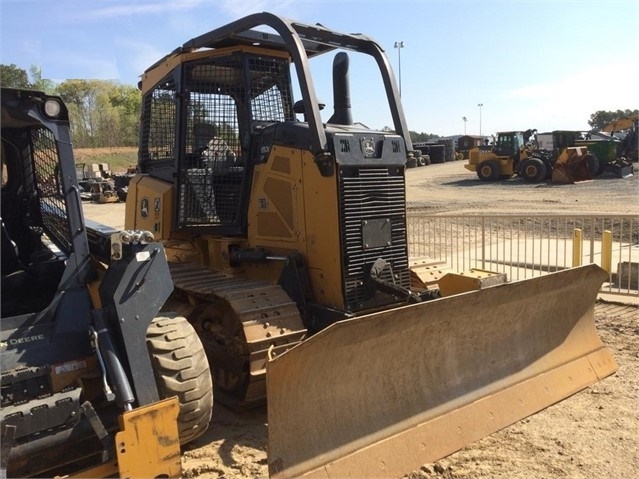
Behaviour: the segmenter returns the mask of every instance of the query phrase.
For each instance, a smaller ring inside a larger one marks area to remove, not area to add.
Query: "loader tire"
[[[537,183],[543,180],[547,177],[548,171],[546,164],[541,159],[537,158],[531,158],[524,161],[521,166],[519,171],[521,176],[526,180],[533,183]]]
[[[497,180],[500,176],[500,167],[496,161],[485,161],[478,165],[477,172],[478,178],[483,181],[493,181]]]
[[[598,158],[594,153],[588,153],[585,158],[586,163],[589,171],[592,177],[596,177],[603,173],[604,168],[602,168],[602,164]]]
[[[205,433],[211,420],[213,403],[213,386],[207,357],[201,342],[192,326],[184,317],[171,315],[155,318],[149,326],[146,337],[147,347],[150,355],[159,392],[162,399],[178,396],[180,408],[178,418],[178,426],[181,445],[185,445]]]

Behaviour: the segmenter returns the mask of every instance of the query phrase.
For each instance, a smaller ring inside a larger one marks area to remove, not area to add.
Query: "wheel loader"
[[[580,147],[583,152],[587,150],[586,159],[587,170],[580,175],[580,179],[589,179],[607,173],[623,178],[633,175],[631,162],[624,153],[622,142],[614,138],[607,138],[594,132],[588,132],[559,130],[541,134],[545,138],[544,145],[550,158],[557,158],[553,172],[553,180],[566,176],[566,162],[561,158],[563,153],[573,147]]]
[[[516,174],[529,182],[536,183],[550,179],[556,183],[570,183],[591,179],[599,172],[599,161],[594,153],[589,150],[588,145],[565,144],[551,151],[540,150],[535,143],[528,140],[537,132],[531,129],[525,131],[498,132],[496,142],[493,148],[480,147],[470,150],[468,163],[463,166],[470,171],[476,172],[479,179],[483,181],[495,181],[501,179],[510,179]]]
[[[145,231],[118,231],[84,219],[71,142],[68,111],[61,98],[36,91],[1,88],[2,189],[1,194],[2,257],[0,346],[1,358],[1,477],[181,477],[180,446],[204,434],[211,416],[212,386],[206,356],[198,336],[184,317],[157,314],[173,288],[163,246]]]
[[[266,402],[268,418],[268,467],[272,477],[398,477],[573,394],[616,371],[615,361],[596,335],[593,314],[594,300],[606,274],[594,264],[520,282],[472,282],[476,286],[445,295],[425,284],[408,256],[405,168],[415,155],[390,62],[381,45],[365,35],[339,33],[320,25],[308,25],[267,13],[256,13],[189,40],[148,68],[141,77],[142,106],[138,174],[129,184],[125,228],[149,230],[164,244],[175,289],[165,306],[186,317],[198,333],[207,352],[217,400],[238,409]],[[360,104],[389,109],[393,131],[370,129],[365,118],[357,118],[349,82],[349,62],[351,57],[368,59],[374,65],[385,93],[383,97],[364,96]],[[323,65],[332,61],[333,109],[324,114],[310,65]],[[471,273],[458,272],[461,285]]]

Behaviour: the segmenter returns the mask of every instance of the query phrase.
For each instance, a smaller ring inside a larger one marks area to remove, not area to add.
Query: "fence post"
[[[612,271],[612,232],[609,230],[604,230],[602,234],[602,252],[601,267],[610,275]]]
[[[485,216],[482,216],[481,230],[482,234],[482,269],[485,269],[485,246],[486,248],[485,239]]]
[[[572,266],[574,267],[581,266],[582,262],[582,230],[579,228],[575,228],[573,235],[573,251]]]

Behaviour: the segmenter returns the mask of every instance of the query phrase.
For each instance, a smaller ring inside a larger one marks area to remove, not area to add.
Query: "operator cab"
[[[502,132],[498,133],[496,144],[494,151],[499,156],[507,156],[513,158],[517,162],[520,158],[520,151],[524,144],[523,134],[519,131],[515,131],[511,132]]]

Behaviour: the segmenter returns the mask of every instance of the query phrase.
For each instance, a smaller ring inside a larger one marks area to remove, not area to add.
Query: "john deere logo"
[[[373,140],[369,139],[363,139],[361,143],[362,151],[365,156],[373,156],[375,153],[375,145]]]
[[[144,219],[148,218],[149,214],[149,199],[145,197],[146,198],[142,198],[141,202],[140,211],[141,217]]]

